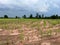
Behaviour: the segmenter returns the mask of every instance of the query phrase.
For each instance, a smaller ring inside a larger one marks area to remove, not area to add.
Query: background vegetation
[[[44,14],[40,15],[41,14],[36,13],[36,16],[33,16],[33,14],[30,14],[30,16],[28,18],[27,15],[23,15],[22,17],[14,16],[16,17],[9,17],[8,15],[4,15],[4,17],[0,17],[1,18],[20,18],[31,19],[60,19],[60,16],[57,14],[56,14],[49,16],[45,16]]]

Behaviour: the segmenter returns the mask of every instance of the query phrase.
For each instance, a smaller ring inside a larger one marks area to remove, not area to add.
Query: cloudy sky
[[[9,16],[17,16],[15,15],[20,16],[21,16],[25,14],[27,15],[27,16],[31,13],[35,15],[37,12],[41,14],[45,14],[47,16],[54,14],[59,14],[60,16],[60,0],[0,0],[0,16],[4,16],[2,15],[7,14]]]

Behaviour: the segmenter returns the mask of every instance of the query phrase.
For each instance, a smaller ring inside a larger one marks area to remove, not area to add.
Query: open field
[[[0,45],[60,45],[60,19],[0,19]]]

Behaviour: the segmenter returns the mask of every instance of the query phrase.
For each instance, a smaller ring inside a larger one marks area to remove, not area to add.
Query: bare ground
[[[37,28],[32,28],[25,25],[22,25],[22,28],[21,29],[23,30],[23,34],[24,34],[24,40],[23,41],[20,41],[20,39],[19,39],[19,34],[21,33],[19,31],[17,28],[16,30],[13,30],[12,31],[10,30],[9,32],[8,30],[2,30],[2,29],[0,29],[0,35],[1,37],[0,37],[0,40],[1,42],[5,42],[5,44],[2,44],[5,45],[6,44],[6,45],[59,45],[60,44],[60,33],[57,33],[53,31],[58,30],[60,29],[60,24],[55,25],[54,27],[50,27],[51,25],[48,21],[45,21],[46,22],[46,26],[44,27],[44,20],[41,21],[40,24],[39,24],[41,27],[40,27],[40,30],[42,30],[44,32],[48,30],[52,30],[53,32],[52,33],[51,36],[46,36],[46,35],[45,36],[40,35],[39,30]],[[36,25],[36,22],[35,22]],[[4,40],[2,41],[2,40]],[[34,24],[34,23],[33,23]],[[7,40],[7,41],[6,41]],[[9,41],[8,40],[9,40]],[[7,42],[8,41],[8,42]],[[8,44],[9,43],[9,44]]]

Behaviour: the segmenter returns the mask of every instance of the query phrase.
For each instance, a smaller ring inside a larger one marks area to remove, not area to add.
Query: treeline
[[[4,17],[0,17],[1,18],[19,18],[30,19],[60,19],[60,15],[59,17],[58,14],[53,15],[48,17],[49,16],[44,16],[44,14],[40,15],[41,14],[36,13],[36,16],[33,16],[33,14],[29,14],[31,15],[28,17],[25,15],[24,15],[21,17],[16,16],[14,17],[8,17],[8,15],[4,15]]]
[[[23,18],[27,18],[33,19],[31,18],[36,19],[60,19],[60,15],[59,17],[58,14],[52,15],[48,17],[49,16],[44,16],[44,14],[41,15],[37,13],[35,17],[31,14],[30,15],[28,18],[26,15],[23,16]]]

